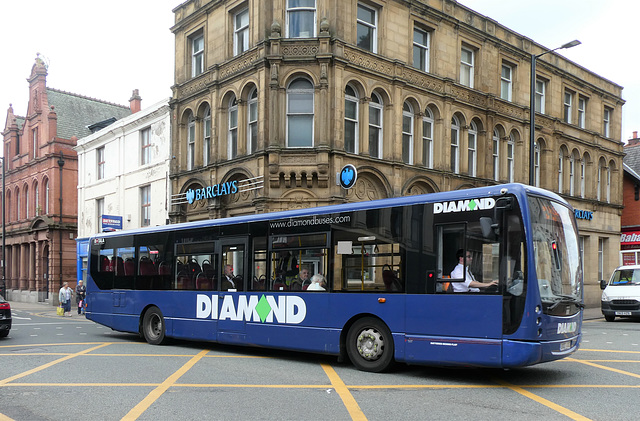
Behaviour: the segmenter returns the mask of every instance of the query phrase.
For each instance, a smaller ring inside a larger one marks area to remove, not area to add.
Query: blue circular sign
[[[350,189],[355,185],[357,178],[357,171],[354,165],[350,164],[346,164],[342,169],[339,174],[339,180],[340,186],[346,189]]]

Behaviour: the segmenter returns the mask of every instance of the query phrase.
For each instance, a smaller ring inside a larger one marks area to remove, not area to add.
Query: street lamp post
[[[63,240],[62,236],[63,216],[63,198],[62,194],[63,176],[63,167],[65,164],[63,153],[61,150],[60,156],[57,162],[59,166],[59,195],[60,193],[59,200],[60,209],[59,220],[59,227],[58,231],[59,235],[59,261],[60,283],[59,287],[62,288],[63,282],[63,260],[62,242]]]
[[[6,273],[6,240],[5,213],[6,209],[5,204],[5,161],[3,155],[0,159],[2,166],[2,229],[2,289],[2,294],[5,299],[7,298],[7,289],[5,273]]]
[[[530,105],[530,126],[529,153],[530,153],[529,160],[529,184],[533,186],[535,182],[535,175],[534,173],[535,169],[534,157],[535,151],[535,117],[536,109],[535,105],[536,83],[536,59],[546,54],[557,50],[571,48],[581,44],[580,40],[574,40],[556,48],[548,50],[536,55],[532,53],[531,57]]]

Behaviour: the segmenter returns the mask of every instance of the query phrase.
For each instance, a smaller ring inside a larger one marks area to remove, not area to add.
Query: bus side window
[[[97,286],[101,289],[105,290],[113,288],[114,271],[112,261],[114,250],[112,249],[100,249],[96,251],[92,251],[92,258],[95,263],[94,255],[97,259],[97,264],[92,262],[92,267],[90,268],[92,277]]]
[[[449,293],[453,292],[453,281],[450,275],[458,263],[456,256],[457,249],[465,248],[465,240],[466,224],[448,224],[444,225],[437,225],[435,231],[436,237],[437,263],[436,278],[428,281],[436,284],[427,288],[438,293]]]
[[[158,276],[158,268],[155,260],[159,257],[157,256],[162,253],[163,247],[153,245],[151,246],[142,246],[138,247],[138,270],[136,280],[136,289],[142,289],[146,290],[153,289],[162,289]]]
[[[181,290],[184,289],[188,289],[189,278],[188,269],[188,264],[189,256],[176,256],[176,260],[175,264],[176,268],[175,279],[173,285],[173,289]]]
[[[357,235],[344,232],[334,236],[334,289],[361,291],[373,291],[404,292],[404,285],[403,266],[405,254],[405,250],[399,243],[383,241],[372,235],[368,236]]]
[[[117,248],[115,255],[115,263],[114,267],[115,271],[114,284],[114,289],[133,289],[134,285],[136,261],[135,260],[135,248],[131,247],[127,247],[123,248]]]
[[[230,289],[238,291],[244,290],[244,276],[245,272],[244,263],[244,246],[239,244],[230,246],[224,245],[222,248],[222,263],[220,269],[220,289],[224,291]]]
[[[252,279],[249,285],[249,289],[256,291],[264,291],[268,287],[266,279],[267,279],[267,241],[266,237],[255,237],[253,243],[253,270]]]

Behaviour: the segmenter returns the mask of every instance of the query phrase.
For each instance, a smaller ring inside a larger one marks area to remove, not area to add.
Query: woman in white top
[[[326,281],[323,275],[319,274],[315,274],[311,279],[311,283],[307,289],[307,291],[325,291],[326,283]]]

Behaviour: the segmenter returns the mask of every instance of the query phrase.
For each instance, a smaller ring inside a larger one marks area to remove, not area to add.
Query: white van
[[[601,301],[601,310],[607,322],[613,322],[616,316],[629,317],[640,317],[640,265],[634,265],[632,266],[621,266],[615,269],[609,281],[601,280],[601,288],[603,291]]]

